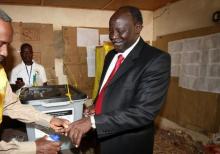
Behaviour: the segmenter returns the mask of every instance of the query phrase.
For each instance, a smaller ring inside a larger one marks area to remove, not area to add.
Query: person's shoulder
[[[110,50],[107,54],[106,57],[112,57],[116,54],[118,53],[113,49],[114,50]]]
[[[157,54],[157,56],[164,55],[169,56],[169,53],[158,48],[150,45],[146,43],[145,44],[145,50],[148,51],[143,53],[147,54],[151,54],[156,56]]]
[[[152,46],[146,43],[145,43],[139,56],[139,61],[142,62],[153,62],[154,60],[163,59],[167,61],[171,61],[169,60],[171,59],[169,53],[162,50],[158,48]]]
[[[14,66],[12,70],[15,71],[22,69],[23,69],[22,64],[23,63],[21,63],[17,64],[16,66]]]
[[[34,62],[35,67],[39,68],[43,68],[44,70],[44,66],[36,62]]]

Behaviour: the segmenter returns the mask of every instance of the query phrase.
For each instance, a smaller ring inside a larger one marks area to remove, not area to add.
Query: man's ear
[[[142,24],[138,23],[135,25],[135,30],[137,34],[141,34],[140,33],[143,27]]]

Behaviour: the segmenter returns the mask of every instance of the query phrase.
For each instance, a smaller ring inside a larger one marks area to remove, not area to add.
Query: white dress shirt
[[[122,53],[117,53],[112,60],[105,75],[104,79],[102,83],[102,85],[99,91],[100,92],[103,87],[108,79],[110,75],[113,70],[118,59],[118,56],[121,55],[122,55],[124,59],[125,61],[125,59],[128,55],[138,42],[140,38],[140,37],[135,41],[136,42],[132,45]]]
[[[132,50],[136,45],[139,41],[140,39],[140,37],[138,37],[138,38],[135,42],[134,44],[133,44],[127,49],[122,53],[117,53],[112,60],[110,65],[109,66],[104,78],[103,83],[102,81],[102,85],[99,91],[99,93],[107,81],[112,71],[113,70],[118,58],[118,54],[119,56],[120,54],[124,57],[124,61],[125,59]],[[90,120],[92,125],[92,129],[93,127],[95,130],[96,126],[95,124],[95,120],[94,116],[90,116]]]
[[[24,65],[26,64],[22,61],[21,63],[14,67],[11,73],[10,79],[10,83],[15,85],[17,78],[22,78],[25,84],[25,86],[33,86],[33,80],[35,74],[36,76],[36,81],[38,86],[44,85],[42,84],[48,81],[47,80],[45,70],[43,66],[33,61],[32,67],[31,65]]]

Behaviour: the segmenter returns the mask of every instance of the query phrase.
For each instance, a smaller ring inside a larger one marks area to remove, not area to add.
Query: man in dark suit
[[[140,33],[142,29],[143,20],[140,10],[134,7],[126,6],[118,9],[112,16],[109,23],[109,37],[113,44],[115,49],[109,52],[106,57],[100,83],[99,93],[96,99],[95,114],[91,110],[86,112],[91,115],[73,123],[69,127],[68,134],[74,144],[79,146],[82,136],[91,129],[95,129],[100,146],[101,154],[149,154],[153,153],[154,133],[154,120],[160,109],[165,99],[168,88],[170,76],[170,55],[146,44],[140,36]],[[123,58],[120,66],[112,78],[111,75],[113,71],[119,55]]]

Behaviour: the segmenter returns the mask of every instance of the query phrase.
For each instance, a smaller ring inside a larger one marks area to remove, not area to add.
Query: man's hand
[[[61,144],[59,142],[55,142],[47,140],[47,136],[43,136],[45,137],[40,138],[35,141],[36,145],[36,154],[56,154],[60,151],[61,147],[60,148]]]
[[[24,82],[20,80],[16,80],[16,87],[19,89],[25,85],[25,83]]]
[[[65,131],[68,127],[70,123],[68,120],[59,118],[53,117],[50,122],[50,126],[53,130],[54,129],[55,132],[63,134],[64,132],[65,134]]]
[[[81,140],[84,135],[85,134],[92,128],[91,126],[91,122],[89,117],[88,117],[81,119],[70,124],[68,130],[67,128],[68,135],[70,138],[73,144],[75,144],[76,147],[79,147]]]
[[[85,117],[86,117],[90,116],[95,115],[95,107],[96,106],[92,105],[90,106],[86,108],[85,108],[83,113]]]

